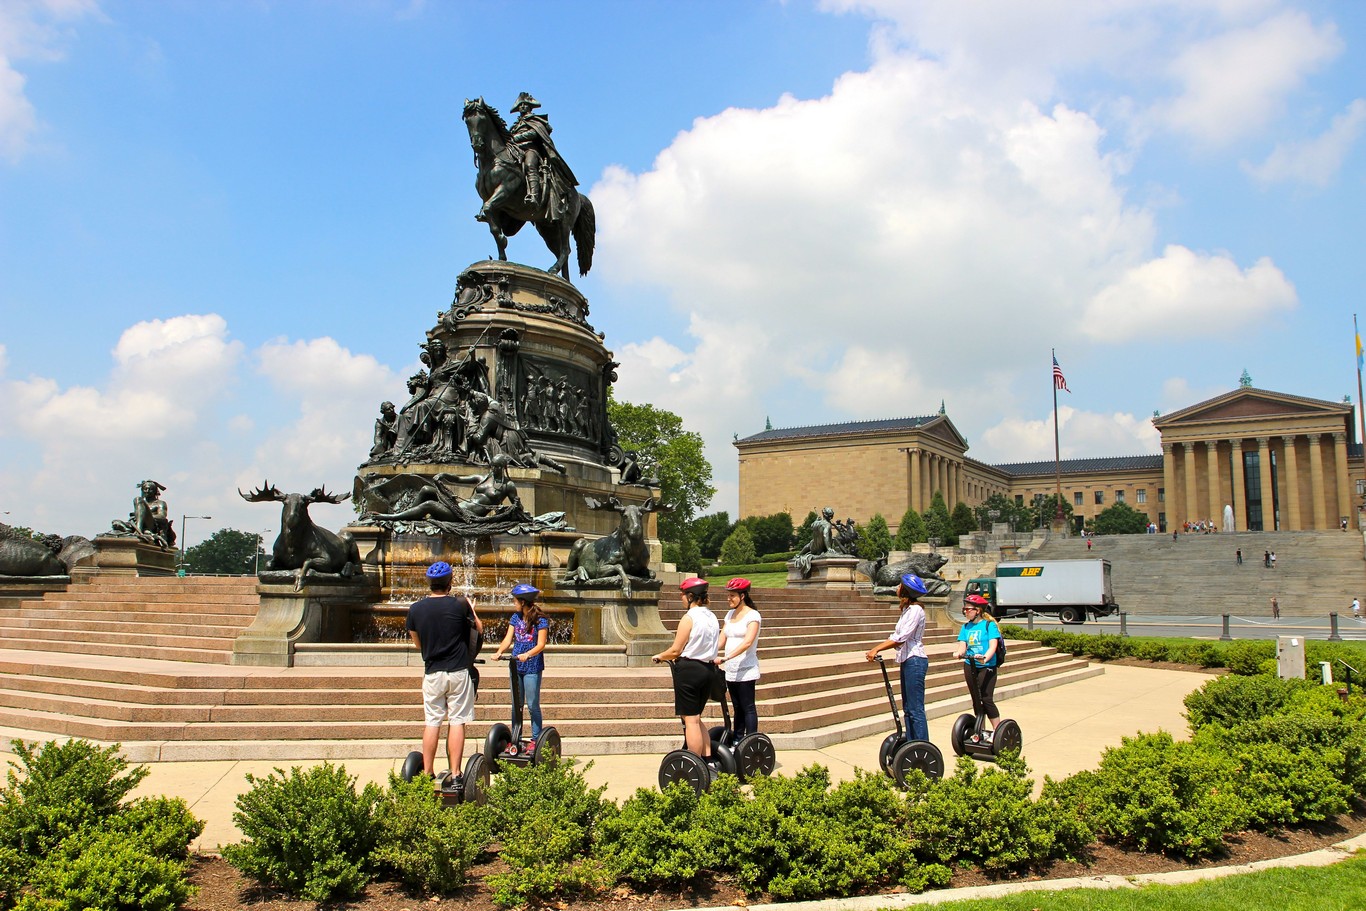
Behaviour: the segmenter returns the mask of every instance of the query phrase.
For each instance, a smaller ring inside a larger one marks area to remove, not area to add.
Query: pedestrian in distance
[[[1087,550],[1089,553],[1092,549],[1092,539],[1088,536],[1086,542]]]
[[[1279,603],[1277,597],[1272,596],[1270,600],[1271,614],[1273,620],[1280,620],[1280,612]]]
[[[482,635],[483,627],[471,601],[464,596],[451,594],[452,568],[446,561],[437,561],[426,570],[431,594],[409,606],[405,628],[422,655],[424,663],[423,695],[425,723],[422,741],[424,773],[432,775],[442,724],[448,721],[447,758],[452,772],[459,769],[464,750],[466,724],[473,721],[475,689],[470,672],[473,662],[470,652],[471,632]],[[462,776],[456,773],[454,789],[463,788]]]
[[[540,699],[541,685],[545,665],[544,652],[548,642],[548,619],[535,602],[541,591],[526,583],[517,583],[510,591],[517,611],[509,618],[507,630],[493,657],[496,662],[510,649],[522,682],[524,701],[531,719],[531,741],[528,750],[540,739],[543,718]]]
[[[751,582],[743,578],[733,578],[726,583],[726,592],[729,608],[721,625],[722,644],[715,662],[724,668],[727,690],[734,710],[733,733],[736,742],[747,734],[758,733],[756,684],[761,675],[757,655],[757,641],[759,637],[762,619],[751,597]]]
[[[1269,557],[1269,562],[1270,568],[1274,570],[1276,566],[1276,553],[1273,551],[1271,551]]]
[[[929,741],[929,735],[925,703],[925,684],[929,663],[923,640],[927,620],[925,611],[918,600],[920,595],[927,594],[928,589],[922,579],[912,572],[902,575],[897,589],[900,611],[898,620],[890,636],[864,654],[866,660],[873,663],[881,651],[894,648],[899,666],[904,710],[908,723],[910,739],[914,741]]]
[[[1351,604],[1351,611],[1354,620],[1361,621],[1361,608],[1359,599],[1354,597]]]
[[[1264,553],[1264,568],[1271,568],[1271,554],[1269,550],[1265,550]]]
[[[1243,565],[1243,558],[1242,553],[1240,548],[1235,550],[1236,560],[1236,565],[1240,566]]]

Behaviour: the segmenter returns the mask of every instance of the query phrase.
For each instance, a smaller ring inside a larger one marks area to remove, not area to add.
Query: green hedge
[[[787,552],[781,552],[765,554],[761,556],[759,562],[763,563],[778,562],[785,562],[790,560],[797,555],[797,551],[789,551]]]
[[[1131,658],[1147,661],[1191,664],[1209,668],[1225,668],[1233,673],[1246,676],[1275,672],[1275,642],[1270,640],[1240,640],[1228,641],[1127,637],[1109,634],[1095,635],[1046,629],[1031,630],[1006,623],[1001,629],[1007,638],[1031,640],[1067,653],[1100,661]],[[1306,640],[1306,661],[1312,675],[1321,661],[1335,662],[1340,659],[1357,668],[1366,667],[1366,643],[1330,642]],[[1335,676],[1342,670],[1335,665]]]
[[[786,570],[787,566],[786,562],[768,562],[744,565],[720,565],[704,567],[699,575],[711,579],[722,577],[731,577],[770,572],[781,572]]]

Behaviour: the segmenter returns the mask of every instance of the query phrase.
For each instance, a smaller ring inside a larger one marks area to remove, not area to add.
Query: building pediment
[[[1185,408],[1154,420],[1154,425],[1162,432],[1182,429],[1194,425],[1275,418],[1324,416],[1339,420],[1352,414],[1352,407],[1348,405],[1246,387]]]

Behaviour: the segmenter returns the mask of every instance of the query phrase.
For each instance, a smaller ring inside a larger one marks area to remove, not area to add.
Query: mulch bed
[[[1331,822],[1289,831],[1275,837],[1257,833],[1244,833],[1227,839],[1225,856],[1193,864],[1163,855],[1128,852],[1104,845],[1094,844],[1088,863],[1059,862],[1032,874],[996,879],[975,868],[956,871],[950,889],[1007,881],[1023,882],[1085,876],[1145,874],[1242,865],[1256,861],[1311,852],[1366,832],[1366,812],[1359,811],[1337,817]],[[186,907],[194,911],[314,911],[316,903],[289,899],[244,877],[219,857],[199,856],[192,861],[191,880],[202,890]],[[694,887],[682,892],[665,891],[641,894],[623,887],[595,900],[554,901],[547,907],[580,911],[661,911],[666,908],[701,907],[734,904],[757,904],[768,900],[767,896],[748,896],[724,877],[704,877]],[[401,887],[386,883],[371,884],[360,897],[324,906],[351,911],[496,911],[489,890],[477,881],[458,895],[440,899],[406,893]],[[471,871],[476,878],[499,869],[496,860]]]

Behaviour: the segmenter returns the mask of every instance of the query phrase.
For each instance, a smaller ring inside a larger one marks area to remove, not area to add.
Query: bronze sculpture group
[[[176,535],[166,502],[159,497],[167,488],[155,480],[148,479],[138,482],[139,495],[134,498],[128,521],[114,520],[111,524],[111,535],[122,537],[134,537],[144,542],[169,549],[175,545]]]

